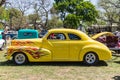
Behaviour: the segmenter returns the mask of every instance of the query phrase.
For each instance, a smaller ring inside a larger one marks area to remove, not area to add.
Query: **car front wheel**
[[[87,53],[84,57],[84,63],[88,65],[93,65],[97,63],[98,61],[98,57],[95,53],[91,52]]]
[[[13,59],[14,63],[19,64],[17,65],[21,65],[24,64],[28,62],[28,60],[25,54],[20,52],[19,53],[15,53],[13,56]]]

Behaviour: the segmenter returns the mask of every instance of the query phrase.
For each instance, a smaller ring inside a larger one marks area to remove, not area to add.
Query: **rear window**
[[[74,34],[69,33],[68,35],[70,40],[79,40],[82,39],[78,36]]]

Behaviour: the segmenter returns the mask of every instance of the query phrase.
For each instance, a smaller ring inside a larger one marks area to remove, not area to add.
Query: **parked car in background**
[[[38,34],[39,35],[37,30],[29,29],[20,29],[18,32],[17,40],[18,39],[25,39],[38,38]]]
[[[114,35],[118,37],[119,41],[120,39],[120,32],[118,31],[112,33],[114,34]]]
[[[16,31],[14,31],[10,30],[12,31],[7,31],[7,33],[5,35],[6,38],[15,39],[17,38],[18,32]]]
[[[95,35],[92,37],[93,39],[98,41],[104,44],[108,47],[110,48],[114,48],[119,46],[118,43],[119,43],[118,38],[119,37],[110,32],[102,32],[100,33],[99,33]]]
[[[38,38],[39,36],[38,31],[33,29],[21,29],[18,31],[7,31],[7,33],[5,33],[6,40],[7,38],[14,39],[25,39]]]
[[[39,37],[42,38],[47,32],[47,30],[43,29],[44,30],[41,30],[40,34],[39,32]]]
[[[93,65],[99,61],[102,60],[107,60],[111,59],[111,55],[112,55],[110,50],[103,44],[90,38],[89,36],[84,33],[80,31],[72,29],[52,29],[47,32],[47,33],[43,38],[31,39],[20,39],[12,40],[11,44],[12,45],[8,47],[6,55],[6,59],[11,60],[12,57],[12,59],[16,64],[20,65],[24,64],[28,62],[46,62],[63,61],[82,61],[87,64],[89,65]]]
[[[110,32],[103,32],[99,33],[95,35],[92,37],[93,39],[98,41],[106,45],[110,50],[114,51],[113,54],[115,53],[120,54],[120,40],[119,36],[114,33]]]
[[[92,39],[96,40],[107,45],[108,42],[109,44],[109,40],[110,40],[113,42],[115,40],[111,40],[112,38],[113,36],[115,39],[115,35],[113,33],[109,32],[102,32],[97,34],[96,34],[92,36]],[[109,39],[107,38],[111,37],[111,39]]]
[[[4,50],[5,46],[5,40],[1,38],[3,37],[2,34],[3,30],[0,30],[0,50]]]

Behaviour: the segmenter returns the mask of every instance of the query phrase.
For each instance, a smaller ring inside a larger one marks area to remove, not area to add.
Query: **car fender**
[[[86,45],[88,46],[84,46],[81,50],[79,56],[79,60],[82,61],[83,61],[84,57],[85,54],[89,52],[93,52],[97,54],[99,59],[101,48],[99,46],[95,45]]]
[[[15,53],[21,52],[25,54],[28,58],[29,61],[38,61],[41,57],[46,56],[47,56],[47,58],[51,59],[51,51],[47,49],[43,48],[36,47],[26,46],[10,46],[9,48],[8,46],[8,50],[7,54],[9,55],[6,55],[10,57],[8,58],[12,57]]]

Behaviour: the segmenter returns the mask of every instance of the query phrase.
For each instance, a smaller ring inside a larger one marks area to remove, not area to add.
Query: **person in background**
[[[2,39],[4,39],[5,40],[5,44],[6,46],[6,35],[8,30],[9,30],[7,26],[2,33]]]
[[[8,36],[6,36],[6,47],[10,46],[11,44],[11,38]]]
[[[53,33],[51,34],[50,35],[50,39],[55,39],[55,34]]]

